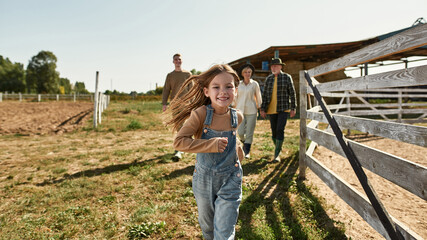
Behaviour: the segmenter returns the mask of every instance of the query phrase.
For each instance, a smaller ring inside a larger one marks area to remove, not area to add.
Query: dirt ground
[[[93,103],[85,102],[70,103],[66,102],[31,103],[9,102],[1,102],[0,107],[0,135],[16,134],[29,135],[59,134],[72,131],[85,125],[93,112]],[[422,238],[427,239],[427,202],[420,198],[371,173],[366,171],[371,184],[377,192],[384,205],[391,215],[419,234]],[[343,222],[346,226],[346,234],[353,239],[382,239],[384,238],[373,229],[352,209],[331,190],[311,171],[307,169],[307,182],[317,187],[318,195],[325,198],[328,205],[332,205],[337,211],[330,210],[330,217],[336,221]],[[427,167],[427,148],[407,144],[387,139],[372,138],[355,138],[355,140],[370,146],[406,159]],[[314,153],[314,156],[358,190],[364,193],[348,161],[336,154],[320,146]],[[298,124],[296,121],[294,126],[287,126],[297,131]]]
[[[94,103],[88,102],[0,102],[0,134],[42,135],[54,133],[59,134],[72,131],[83,126],[90,117],[93,112]]]
[[[365,170],[370,182],[389,214],[420,235],[423,239],[427,239],[427,202],[404,189],[397,186],[389,181],[378,176],[367,170]],[[334,205],[339,212],[330,214],[334,220],[344,222],[346,226],[346,234],[354,239],[385,239],[378,233],[367,223],[350,207],[342,200],[317,177],[312,171],[308,170],[307,175],[308,181],[317,187],[319,191],[318,194],[326,198],[328,204]],[[353,140],[357,141],[374,148],[387,152],[423,166],[427,166],[427,148],[378,137],[364,137],[352,136]],[[329,150],[323,147],[319,147],[314,153],[313,156],[351,185],[366,196],[348,160]]]

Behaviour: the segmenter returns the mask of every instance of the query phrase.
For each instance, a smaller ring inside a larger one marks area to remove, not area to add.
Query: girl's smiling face
[[[224,114],[227,112],[229,107],[233,101],[235,96],[237,92],[234,81],[234,77],[229,73],[223,72],[214,77],[207,88],[204,88],[204,92],[205,96],[210,98],[212,106],[217,114]]]

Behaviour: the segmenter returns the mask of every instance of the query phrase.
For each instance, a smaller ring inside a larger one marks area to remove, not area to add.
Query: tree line
[[[60,73],[56,70],[57,57],[50,51],[40,51],[37,55],[33,56],[29,62],[25,70],[22,63],[13,62],[7,58],[0,55],[0,92],[10,92],[52,94],[68,94],[73,93],[88,94],[89,92],[85,87],[84,82],[76,82],[73,87],[69,79],[60,77]]]

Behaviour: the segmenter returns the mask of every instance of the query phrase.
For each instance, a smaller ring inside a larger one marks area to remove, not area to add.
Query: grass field
[[[103,123],[95,130],[90,122],[82,129],[62,135],[21,136],[9,135],[0,136],[0,239],[202,239],[197,219],[197,208],[192,191],[191,183],[195,154],[185,154],[184,159],[178,162],[172,162],[172,133],[162,124],[161,102],[122,101],[112,102],[102,117]],[[251,159],[243,161],[244,180],[243,185],[243,199],[240,209],[236,239],[346,239],[344,224],[329,218],[325,211],[334,207],[325,205],[324,200],[315,196],[316,188],[298,180],[298,153],[299,139],[298,120],[288,120],[282,163],[271,165],[273,150],[268,121],[260,120],[257,125]]]

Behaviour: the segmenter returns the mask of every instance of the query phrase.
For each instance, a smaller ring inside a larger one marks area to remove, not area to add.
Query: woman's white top
[[[260,108],[260,107],[262,103],[262,99],[260,90],[258,82],[257,82],[250,78],[250,82],[247,86],[242,79],[240,82],[238,88],[236,102],[236,108],[242,112],[244,114],[248,115],[253,114],[257,114],[257,109]]]

